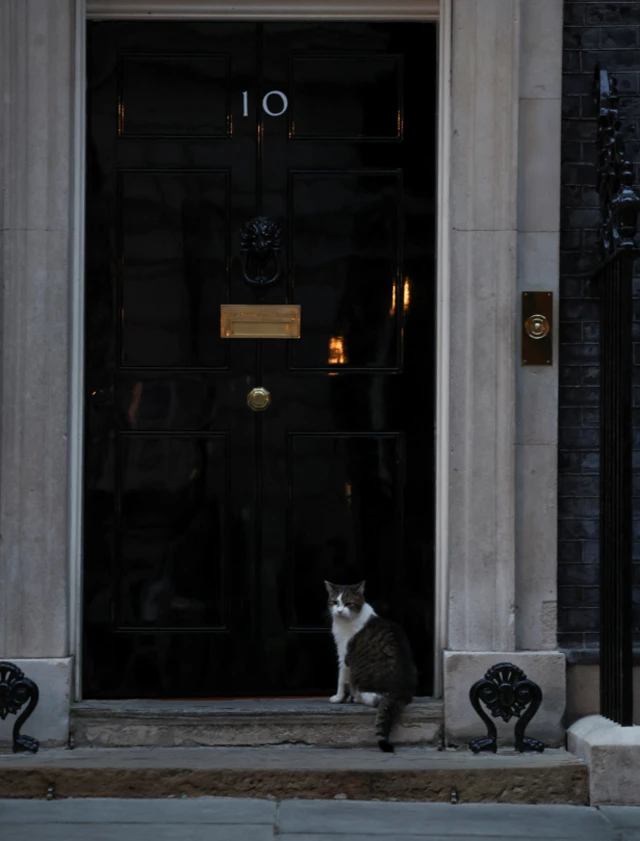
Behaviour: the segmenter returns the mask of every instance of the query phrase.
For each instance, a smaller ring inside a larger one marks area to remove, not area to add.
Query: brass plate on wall
[[[300,339],[301,311],[301,305],[221,305],[221,338],[228,338]]]
[[[550,366],[553,362],[552,326],[553,300],[553,292],[522,292],[521,362],[523,366],[539,365]]]

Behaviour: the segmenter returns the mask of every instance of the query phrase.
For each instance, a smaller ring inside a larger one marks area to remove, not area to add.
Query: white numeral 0
[[[263,96],[262,104],[263,110],[270,116],[275,117],[280,116],[286,112],[288,108],[288,98],[283,92],[276,90],[272,90]],[[268,105],[268,101],[271,96],[276,96],[280,97],[282,105],[281,110],[277,111],[271,111]],[[243,91],[243,116],[248,117],[248,91]]]
[[[285,94],[278,90],[274,90],[269,92],[263,97],[262,104],[263,109],[269,116],[276,117],[285,113],[288,107],[288,100]],[[268,99],[272,96],[277,96],[281,97],[282,107],[280,111],[271,111],[268,106]]]

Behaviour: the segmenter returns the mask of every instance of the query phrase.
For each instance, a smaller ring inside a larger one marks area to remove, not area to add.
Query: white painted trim
[[[438,141],[437,164],[438,176],[437,219],[436,387],[435,444],[435,556],[434,697],[443,697],[443,652],[448,646],[448,547],[449,525],[449,426],[450,404],[450,219],[451,109],[452,35],[452,0],[442,0],[439,30],[438,95]]]
[[[233,0],[226,2],[218,0],[149,0],[87,0],[87,16],[91,19],[151,19],[278,20],[439,20],[439,0],[278,0]]]
[[[215,0],[194,0],[186,4],[177,0],[76,0],[75,107],[75,148],[73,237],[71,306],[72,310],[70,428],[70,511],[69,534],[70,582],[70,640],[74,663],[73,697],[79,701],[82,696],[82,506],[84,358],[84,244],[86,163],[85,154],[86,19],[243,19],[420,20],[439,20],[438,161],[437,299],[436,422],[435,603],[434,644],[434,698],[443,694],[443,652],[447,646],[448,610],[448,463],[450,401],[449,388],[450,268],[451,45],[451,0],[350,0],[349,4],[338,0],[292,0],[285,6],[278,6],[265,0],[237,0],[233,4]]]
[[[84,302],[85,294],[84,271],[85,235],[85,190],[86,168],[85,160],[86,132],[86,13],[85,0],[76,0],[74,67],[74,121],[73,144],[75,166],[73,172],[72,194],[71,275],[70,304],[71,317],[70,356],[69,449],[69,535],[68,540],[69,562],[69,640],[73,663],[71,698],[78,701],[82,694],[82,564],[84,409]]]

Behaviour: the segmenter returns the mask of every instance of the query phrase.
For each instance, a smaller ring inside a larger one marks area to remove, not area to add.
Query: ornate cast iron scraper
[[[23,672],[14,664],[6,661],[0,661],[0,719],[5,720],[8,714],[17,714],[22,707],[27,706],[18,717],[13,728],[13,752],[17,753],[23,751],[36,753],[40,743],[34,738],[20,734],[20,729],[35,709],[39,698],[39,691],[37,685],[31,680],[25,677]]]
[[[540,688],[534,681],[530,680],[522,670],[510,663],[499,663],[490,668],[482,679],[478,681],[471,687],[469,695],[472,706],[487,727],[487,735],[474,738],[469,744],[470,749],[476,753],[483,751],[497,752],[497,732],[495,724],[482,708],[481,701],[485,705],[493,718],[501,717],[507,723],[514,717],[518,719],[515,728],[515,749],[521,752],[530,751],[543,752],[545,746],[541,741],[525,736],[525,729],[538,710],[542,701],[542,693]]]

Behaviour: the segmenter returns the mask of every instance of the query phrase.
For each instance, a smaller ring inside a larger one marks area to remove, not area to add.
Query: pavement
[[[408,841],[504,841],[508,838],[529,841],[640,841],[640,807],[589,807],[554,805],[462,804],[329,800],[268,800],[202,797],[154,800],[128,799],[0,800],[0,838],[15,841],[270,841],[277,839],[288,841]]]

